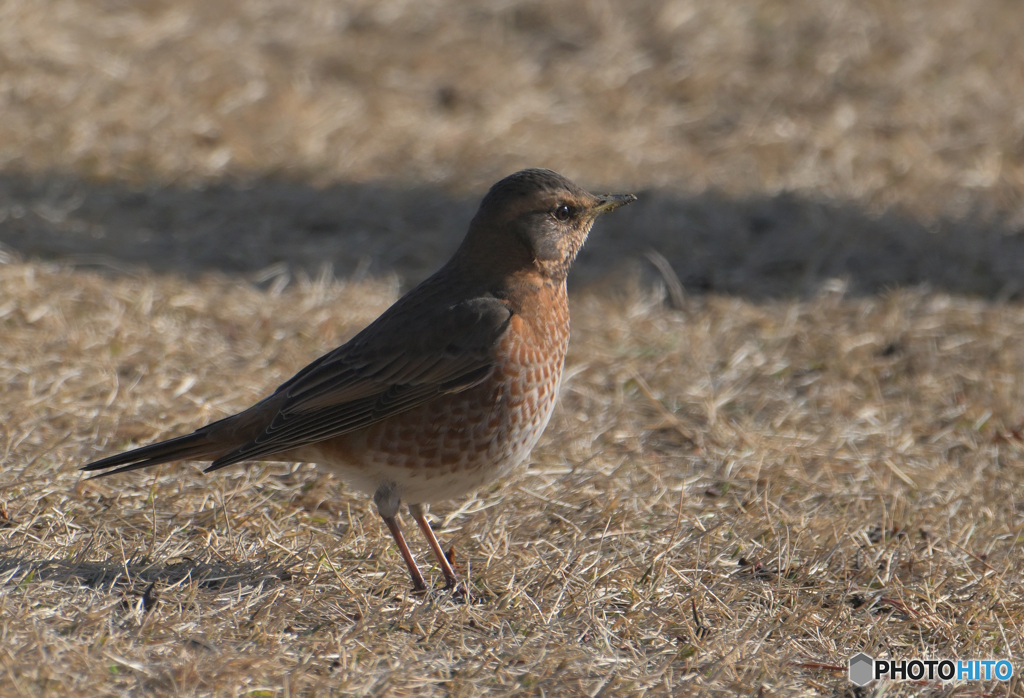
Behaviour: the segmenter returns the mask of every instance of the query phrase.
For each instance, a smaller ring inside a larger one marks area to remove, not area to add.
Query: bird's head
[[[495,184],[484,198],[473,220],[460,252],[476,261],[487,259],[510,269],[531,267],[546,277],[556,280],[563,280],[583,244],[597,216],[634,201],[636,197],[632,194],[600,195],[591,194],[558,173],[544,169],[527,169],[512,174]]]

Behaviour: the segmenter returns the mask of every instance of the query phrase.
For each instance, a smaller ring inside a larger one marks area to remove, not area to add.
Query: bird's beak
[[[595,216],[608,212],[635,201],[637,197],[632,194],[609,194],[605,195],[597,195],[598,202],[592,210]]]

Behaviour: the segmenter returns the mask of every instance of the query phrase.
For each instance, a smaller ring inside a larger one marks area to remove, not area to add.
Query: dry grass
[[[109,2],[8,0],[0,5],[0,459],[0,694],[604,694],[842,694],[849,655],[985,658],[1024,658],[1024,403],[1021,284],[1024,273],[1024,74],[1015,61],[1024,12],[1021,2],[636,2],[628,13],[605,1],[508,2],[471,10],[454,2]],[[245,406],[368,321],[451,252],[484,185],[524,165],[548,165],[600,189],[646,191],[640,202],[601,223],[577,270],[571,355],[560,407],[527,472],[466,500],[435,507],[436,524],[473,588],[474,604],[410,596],[402,563],[369,503],[311,467],[256,464],[207,478],[181,464],[118,479],[83,482],[74,466],[125,446],[179,433]],[[1020,679],[1009,685],[882,685],[884,695],[965,690],[1020,695]],[[662,279],[644,255],[655,247],[673,268]],[[667,299],[662,285],[682,280],[683,294]]]
[[[440,525],[482,603],[461,606],[409,596],[404,569],[370,505],[311,468],[258,465],[211,478],[179,466],[134,478],[82,482],[72,465],[139,440],[177,433],[241,407],[386,305],[394,290],[368,284],[301,283],[269,294],[213,276],[194,284],[171,278],[102,278],[45,265],[11,263],[2,268],[3,330],[10,349],[4,365],[5,402],[17,406],[4,428],[5,547],[4,642],[10,687],[26,693],[76,690],[163,692],[338,691],[381,692],[511,690],[562,692],[768,688],[784,693],[826,690],[844,683],[836,667],[858,649],[898,655],[1020,656],[1024,597],[1020,565],[1024,462],[1020,438],[1023,317],[1015,308],[908,290],[854,301],[833,290],[810,302],[755,305],[729,298],[689,299],[680,313],[635,288],[616,297],[577,297],[575,343],[561,409],[526,476],[440,510]],[[155,604],[143,599],[155,582]],[[339,319],[338,307],[359,308]]]

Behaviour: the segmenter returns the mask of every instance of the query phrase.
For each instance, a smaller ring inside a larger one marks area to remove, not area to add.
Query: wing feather
[[[509,324],[512,312],[505,302],[489,295],[454,303],[423,318],[426,327],[411,326],[394,307],[349,342],[315,362],[282,385],[269,399],[279,407],[256,437],[212,462],[209,470],[326,440],[370,425],[410,409],[446,393],[457,392],[481,383],[493,369],[495,350]]]

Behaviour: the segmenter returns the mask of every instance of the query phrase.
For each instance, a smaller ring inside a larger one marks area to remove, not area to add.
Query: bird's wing
[[[277,406],[276,413],[256,437],[213,462],[208,470],[322,441],[367,426],[414,407],[443,394],[464,390],[484,380],[493,369],[495,350],[509,324],[512,313],[506,302],[487,296],[454,303],[437,312],[414,313],[387,312],[348,343],[310,364],[251,411]]]

